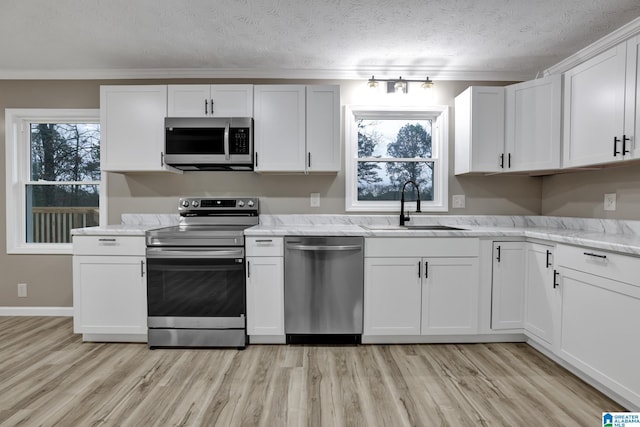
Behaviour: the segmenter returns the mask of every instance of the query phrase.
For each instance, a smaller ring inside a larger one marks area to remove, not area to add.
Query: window
[[[448,137],[447,107],[410,108],[406,107],[352,107],[347,107],[346,140],[346,211],[398,211],[402,188],[405,182],[412,180],[418,184],[422,211],[447,211],[447,191],[448,169],[447,157]],[[414,201],[417,195],[413,185],[407,185],[405,191],[405,201]],[[415,203],[407,203],[408,209],[415,209]]]
[[[100,129],[98,110],[66,110],[7,109],[5,113],[6,128],[7,218],[7,253],[71,253],[71,229],[99,225],[101,216]]]

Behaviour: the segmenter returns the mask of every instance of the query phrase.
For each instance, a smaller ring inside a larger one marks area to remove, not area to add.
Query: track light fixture
[[[427,76],[425,80],[421,80],[403,79],[401,76],[397,79],[377,79],[373,74],[369,80],[368,78],[367,85],[372,89],[378,87],[379,82],[387,82],[388,91],[393,91],[397,93],[407,93],[408,87],[408,82],[416,82],[421,83],[421,87],[426,90],[430,89],[434,86],[434,82]]]

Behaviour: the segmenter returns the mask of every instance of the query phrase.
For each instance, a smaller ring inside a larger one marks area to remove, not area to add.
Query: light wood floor
[[[296,346],[252,345],[246,349],[150,350],[144,344],[84,343],[72,331],[72,319],[57,317],[0,317],[0,426],[237,426],[404,426],[601,426],[601,412],[623,409],[525,344],[417,345]]]

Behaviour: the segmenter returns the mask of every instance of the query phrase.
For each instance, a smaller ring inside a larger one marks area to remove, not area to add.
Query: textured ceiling
[[[442,77],[494,75],[498,79],[531,77],[634,19],[640,16],[640,0],[289,0],[182,0],[3,0],[0,4],[0,78],[187,77],[363,77],[369,74]]]

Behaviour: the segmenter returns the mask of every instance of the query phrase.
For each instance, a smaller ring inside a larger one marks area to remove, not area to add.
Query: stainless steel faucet
[[[407,180],[403,185],[401,192],[400,216],[400,226],[405,226],[405,221],[409,221],[410,217],[404,213],[404,201],[405,203],[404,194],[407,184],[411,183],[416,189],[417,196],[416,205],[416,212],[419,213],[421,212],[420,205],[420,196],[418,184],[412,180]]]

